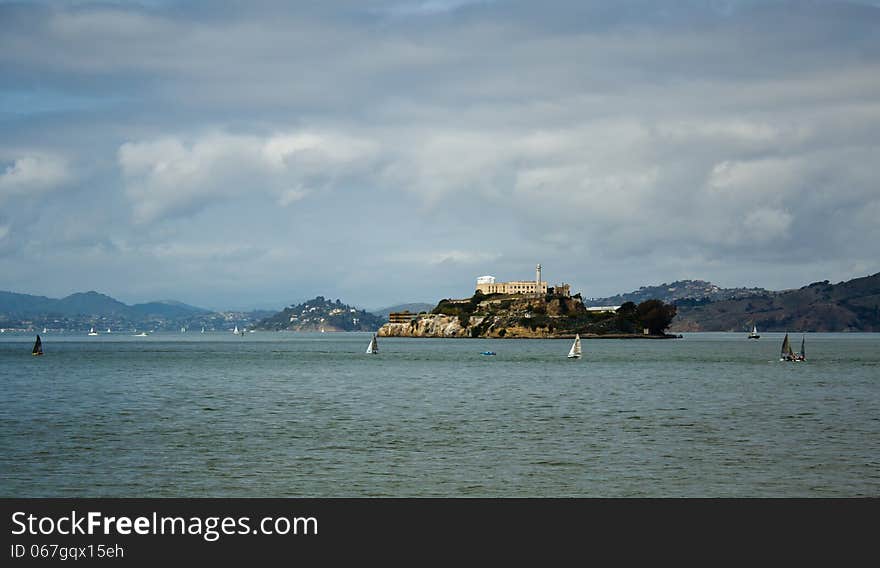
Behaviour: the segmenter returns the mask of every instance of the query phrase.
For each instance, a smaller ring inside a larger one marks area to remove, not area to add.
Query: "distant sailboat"
[[[201,333],[205,333],[205,328],[203,327],[202,326],[200,334]]]
[[[748,338],[751,339],[756,339],[760,338],[760,335],[758,334],[756,326],[753,326],[753,330],[749,333]]]
[[[576,337],[567,356],[569,358],[577,359],[581,357],[582,353],[581,340],[578,333]]]
[[[47,328],[44,327],[42,331],[43,334],[46,334],[47,332]]]
[[[366,351],[366,354],[377,354],[379,350],[377,340],[376,334],[374,334]]]
[[[94,327],[91,327],[89,332],[88,335],[91,336],[96,336],[99,334],[95,331]]]
[[[39,356],[43,355],[43,351],[42,346],[41,339],[38,334],[36,337],[35,343],[32,350],[32,356]]]
[[[805,336],[802,336],[802,341],[800,351],[798,354],[798,357],[800,361],[805,361]]]
[[[782,345],[780,357],[780,361],[805,361],[805,343],[802,338],[801,353],[795,354],[791,346],[788,333],[786,333]]]
[[[186,329],[185,327],[181,327],[180,330],[181,333],[186,333]]]
[[[239,334],[239,330],[236,324],[233,331],[233,334]]]

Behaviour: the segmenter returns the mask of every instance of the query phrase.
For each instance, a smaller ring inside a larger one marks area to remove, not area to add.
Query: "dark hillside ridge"
[[[688,299],[707,301],[717,301],[769,294],[774,293],[762,288],[722,288],[710,282],[699,280],[680,280],[670,283],[665,283],[655,286],[644,286],[635,291],[604,298],[593,298],[584,300],[584,304],[588,307],[621,305],[629,301],[637,304],[645,300],[656,299],[666,302],[677,302],[681,300]]]
[[[833,284],[828,281],[815,282],[799,289],[714,302],[677,301],[677,315],[671,326],[671,331],[749,331],[754,324],[759,331],[866,332],[880,332],[880,272],[873,275]]]

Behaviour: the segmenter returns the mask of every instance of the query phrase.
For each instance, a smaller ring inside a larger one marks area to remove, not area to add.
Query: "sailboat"
[[[805,361],[805,336],[802,336],[802,341],[799,353],[797,354],[798,360],[803,361]]]
[[[47,328],[44,327],[42,331],[43,334],[47,333]]]
[[[582,353],[581,340],[577,333],[575,339],[567,356],[569,358],[577,359],[581,357]]]
[[[233,331],[233,334],[239,334],[239,330],[236,324]]]
[[[794,359],[794,355],[793,351],[791,347],[788,332],[784,337],[783,343],[781,348],[780,357],[780,361],[791,361]]]
[[[753,325],[753,330],[749,333],[748,338],[751,339],[756,339],[760,338],[760,336],[757,331],[756,324],[754,327]]]
[[[374,334],[366,351],[366,354],[378,354],[379,351],[378,346],[376,334]]]
[[[88,335],[91,336],[96,336],[99,334],[95,331],[94,327],[91,327],[89,332]]]
[[[38,334],[36,337],[35,343],[33,347],[32,354],[34,356],[39,356],[43,355],[43,351],[42,346],[41,339]]]
[[[797,354],[795,354],[791,346],[788,333],[786,333],[782,345],[780,357],[780,361],[805,361],[805,350],[804,339],[802,339],[801,352]]]
[[[205,333],[205,328],[203,327],[202,326],[200,334],[201,333]]]

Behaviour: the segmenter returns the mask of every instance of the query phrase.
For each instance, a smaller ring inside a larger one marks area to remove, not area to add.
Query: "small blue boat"
[[[496,355],[496,353],[491,351],[485,351],[480,354],[482,355]]]

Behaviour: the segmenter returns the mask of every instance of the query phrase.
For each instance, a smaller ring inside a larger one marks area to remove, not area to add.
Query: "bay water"
[[[379,338],[379,355],[365,354],[371,333],[206,333],[88,336],[52,332],[42,335],[45,356],[30,356],[34,335],[6,333],[0,336],[0,497],[837,497],[880,496],[880,334],[806,334],[807,362],[779,362],[782,334],[764,333],[759,340],[747,340],[746,334],[692,333],[680,339],[584,340],[582,360],[566,359],[571,340],[506,340]]]

